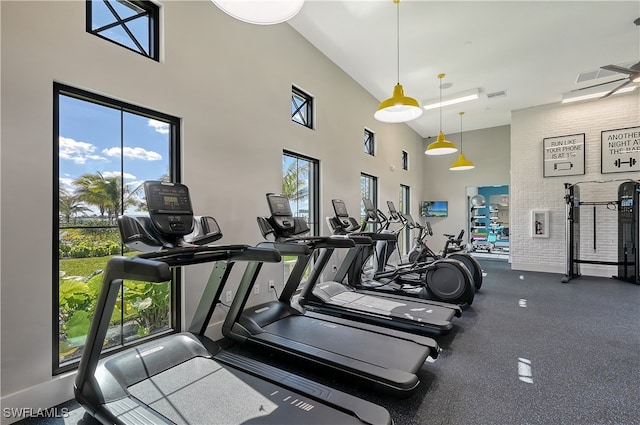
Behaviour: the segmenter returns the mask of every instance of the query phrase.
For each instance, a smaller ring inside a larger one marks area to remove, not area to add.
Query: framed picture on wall
[[[640,171],[640,127],[631,127],[629,128],[601,131],[601,173],[614,173],[634,171]]]
[[[532,210],[531,231],[531,236],[535,238],[549,238],[549,210]]]
[[[571,135],[547,138],[543,139],[543,177],[549,177],[575,175],[585,175],[585,133]]]

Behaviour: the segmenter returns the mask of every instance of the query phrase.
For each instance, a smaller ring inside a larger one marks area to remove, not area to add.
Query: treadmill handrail
[[[85,345],[85,353],[81,358],[75,382],[76,398],[82,398],[87,393],[92,393],[96,399],[102,398],[95,374],[103,347],[103,342],[106,335],[123,279],[139,280],[156,283],[168,281],[173,276],[170,267],[208,262],[225,261],[231,262],[238,261],[279,262],[282,258],[279,252],[271,249],[251,247],[246,245],[223,245],[219,246],[203,246],[175,248],[164,251],[142,254],[137,257],[116,256],[109,260],[105,269],[101,287]]]
[[[341,236],[314,236],[312,237],[298,237],[282,239],[282,240],[262,242],[257,245],[259,247],[265,246],[278,250],[281,254],[301,256],[309,255],[314,250],[324,248],[351,248],[355,246],[355,242],[349,238]]]
[[[262,247],[252,247],[248,245],[219,245],[215,246],[205,245],[203,246],[189,246],[174,248],[162,251],[140,254],[137,258],[149,259],[163,262],[172,267],[219,261],[225,260],[230,261],[246,261],[279,262],[281,259],[281,254],[273,249],[269,249]]]

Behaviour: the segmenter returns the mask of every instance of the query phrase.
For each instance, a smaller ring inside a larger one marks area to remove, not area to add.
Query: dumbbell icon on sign
[[[619,168],[624,164],[629,164],[629,167],[633,167],[636,163],[637,161],[635,158],[631,157],[630,156],[628,161],[622,161],[621,159],[617,159],[614,161],[614,165]]]

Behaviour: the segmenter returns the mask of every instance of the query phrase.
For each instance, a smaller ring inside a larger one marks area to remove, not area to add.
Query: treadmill
[[[241,245],[214,246],[209,244],[222,236],[216,221],[212,217],[194,218],[187,188],[183,185],[160,182],[144,182],[149,217],[122,216],[118,219],[123,241],[130,247],[150,251],[133,257],[115,256],[107,264],[99,297],[74,386],[75,397],[93,418],[104,424],[203,424],[207,423],[242,424],[392,424],[388,411],[382,407],[255,360],[224,350],[220,343],[207,338],[204,334],[234,264],[240,261],[260,265],[264,262],[278,262],[282,258],[276,250]],[[109,323],[124,279],[157,283],[170,281],[175,274],[174,267],[213,262],[214,267],[189,330],[165,336],[100,358]],[[185,242],[194,227],[194,220],[200,233],[191,234],[190,244]]]
[[[295,301],[295,295],[305,270],[315,250],[330,247],[350,247],[354,245],[353,240],[342,237],[298,237],[286,240],[263,242],[257,246],[277,249],[284,256],[293,256],[297,258],[295,265],[278,299],[247,307],[247,302],[259,272],[257,262],[249,263],[238,287],[238,292],[231,305],[223,326],[223,333],[226,337],[245,343],[251,348],[286,354],[290,357],[320,367],[337,377],[360,382],[372,389],[396,396],[407,396],[419,386],[417,373],[429,357],[436,358],[439,351],[436,341],[427,337],[309,310]],[[304,219],[292,217],[288,199],[283,196],[271,195],[267,197],[274,221],[281,227],[293,230],[302,226]],[[258,222],[262,227],[265,223],[258,217]]]
[[[381,293],[372,294],[367,291],[363,291],[338,281],[320,281],[322,273],[336,248],[331,245],[320,249],[309,276],[303,284],[298,297],[298,303],[310,311],[315,311],[368,323],[389,328],[402,330],[413,333],[430,336],[447,334],[453,327],[451,320],[461,315],[462,309],[456,305],[435,305],[427,301],[411,297],[391,297]],[[264,238],[274,237],[278,241],[284,241],[294,236],[301,236],[311,231],[303,220],[292,229],[281,226],[277,223],[285,216],[276,216],[272,208],[270,218],[260,218]],[[373,242],[369,236],[352,235],[348,238],[356,244],[371,246]],[[270,194],[266,196],[270,207],[278,203],[274,198],[284,201],[283,196]],[[292,278],[302,282],[304,276],[296,276]],[[294,222],[293,217],[289,219]]]

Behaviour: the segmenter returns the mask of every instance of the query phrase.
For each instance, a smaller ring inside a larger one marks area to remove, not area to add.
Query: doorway
[[[478,257],[508,260],[510,247],[509,238],[509,185],[492,185],[488,186],[467,187],[468,211],[468,220],[469,226],[468,231],[469,239],[467,245],[469,252]]]

